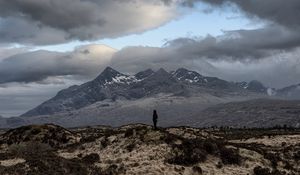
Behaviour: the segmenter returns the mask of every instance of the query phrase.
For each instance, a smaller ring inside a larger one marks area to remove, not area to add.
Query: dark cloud
[[[237,59],[233,61],[232,59],[210,59],[204,54],[199,54],[199,49],[196,47],[191,50],[185,47],[188,45],[199,45],[197,41],[190,39],[178,39],[167,46],[162,48],[154,47],[127,47],[114,54],[111,61],[111,66],[123,72],[134,73],[148,68],[157,69],[161,67],[165,68],[168,70],[174,70],[180,67],[184,67],[193,70],[195,70],[206,76],[215,76],[230,81],[245,81],[258,80],[270,87],[280,88],[294,84],[300,83],[299,79],[300,73],[300,47],[289,51],[277,51],[276,54],[266,54],[263,58],[253,61],[253,59],[247,60],[243,60]],[[195,54],[190,54],[193,50]],[[203,43],[212,43],[207,41]],[[210,40],[214,40],[209,36]]]
[[[220,61],[225,60],[230,62],[235,61],[242,61],[247,62],[253,60],[258,60],[273,56],[285,51],[291,51],[300,46],[300,36],[297,31],[293,31],[289,30],[285,27],[274,25],[270,25],[264,28],[251,30],[246,30],[226,31],[223,35],[215,37],[209,35],[203,38],[180,38],[169,41],[162,48],[152,47],[129,47],[118,52],[111,61],[116,64],[120,64],[117,62],[121,59],[120,63],[126,62],[126,60],[130,61],[134,60],[139,62],[139,64],[133,64],[134,66],[151,67],[152,64],[164,62],[174,62],[174,67],[184,64],[184,61],[188,63],[194,60],[214,60]]]
[[[146,47],[139,46],[135,47],[128,47],[121,50],[114,54],[111,60],[111,66],[121,71],[130,73],[134,73],[150,68],[156,70],[160,68],[164,68],[168,70],[175,70],[179,67],[185,67],[190,69],[197,70],[203,73],[208,74],[212,71],[214,71],[214,67],[209,64],[205,59],[199,59],[198,57],[194,57],[190,54],[185,54],[184,52],[180,52],[176,47],[165,47],[161,48],[157,47]]]
[[[283,51],[291,51],[298,48],[300,45],[300,35],[299,31],[300,27],[300,20],[298,19],[300,15],[300,1],[296,0],[289,0],[285,1],[279,0],[186,0],[182,2],[184,6],[194,7],[195,3],[199,2],[203,2],[211,5],[212,8],[224,9],[228,10],[229,9],[239,13],[244,13],[248,17],[252,19],[260,19],[264,22],[264,26],[257,29],[247,30],[225,31],[223,35],[218,37],[208,36],[203,39],[191,42],[191,39],[186,39],[182,38],[170,42],[170,45],[179,45],[178,49],[180,53],[185,53],[194,57],[203,58],[203,57],[218,60],[256,60],[265,58],[282,52]]]
[[[167,22],[176,16],[175,6],[171,0],[164,1],[150,0],[143,0],[139,1],[131,0],[78,0],[31,0],[27,1],[21,0],[0,0],[0,34],[1,42],[13,43],[32,44],[38,45],[62,43],[72,40],[92,40],[110,37],[116,37],[134,33],[142,32],[159,26]]]
[[[293,49],[300,46],[300,36],[297,31],[290,31],[284,27],[274,26],[269,26],[261,29],[247,30],[226,31],[223,35],[217,37],[211,36],[207,36],[201,39],[181,38],[170,41],[169,42],[167,47],[175,47],[178,53],[184,53],[187,57],[198,58],[206,58],[218,60],[239,60],[258,59],[262,59],[273,54],[282,50],[288,50]]]
[[[6,18],[1,20],[1,17],[0,20],[0,39],[1,37],[0,43],[9,43],[26,44],[30,44],[41,45],[48,44],[63,43],[68,41],[68,38],[66,32],[53,28],[46,26],[39,26],[39,23],[31,20],[29,19],[23,19],[15,17],[8,17]]]
[[[299,57],[300,49],[295,50],[290,52],[283,52],[275,56],[268,57],[264,59],[253,62],[244,63],[239,61],[233,62],[220,61],[214,62],[209,62],[215,66],[217,71],[215,75],[221,78],[233,81],[245,81],[258,80],[262,82],[267,86],[277,88],[282,88],[290,85],[299,84],[300,82],[299,78],[300,74],[300,61]]]
[[[11,82],[28,83],[35,82],[41,84],[50,84],[61,83],[54,78],[60,76],[62,77],[69,78],[66,76],[72,76],[73,78],[80,77],[84,78],[86,81],[98,75],[101,70],[110,65],[121,71],[128,73],[135,73],[142,70],[150,68],[157,69],[161,67],[171,70],[178,69],[178,64],[185,67],[197,70],[202,69],[202,71],[207,73],[214,69],[206,61],[196,58],[193,59],[191,55],[187,55],[184,52],[180,53],[177,47],[171,46],[161,48],[157,47],[128,47],[119,51],[117,51],[107,46],[99,45],[88,45],[77,48],[73,51],[64,53],[63,52],[41,51],[27,52],[14,55],[0,61],[0,84],[3,84]]]
[[[50,77],[63,76],[82,76],[91,77],[97,74],[103,68],[109,64],[111,56],[116,51],[109,47],[101,45],[88,45],[76,49],[72,52],[68,53],[53,52],[47,51],[40,51],[30,52],[19,54],[12,56],[0,61],[0,84],[12,82],[39,82],[45,80]],[[53,81],[49,82],[53,84]],[[46,82],[40,82],[43,83],[48,83]]]
[[[300,27],[300,22],[299,18],[300,14],[300,1],[298,0],[188,0],[186,1],[190,3],[188,4],[192,4],[195,2],[200,1],[205,2],[211,4],[215,6],[223,7],[226,6],[235,5],[240,8],[241,11],[246,13],[249,17],[257,17],[263,19],[264,19],[275,22],[281,25],[291,28],[296,28]]]

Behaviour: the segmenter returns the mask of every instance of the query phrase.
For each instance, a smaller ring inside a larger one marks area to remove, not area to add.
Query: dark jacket
[[[158,117],[156,110],[155,112],[154,110],[153,115],[153,121],[157,121]]]

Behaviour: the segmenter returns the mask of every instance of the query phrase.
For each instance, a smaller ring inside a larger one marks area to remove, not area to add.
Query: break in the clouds
[[[64,43],[73,40],[94,40],[104,38],[110,38],[122,36],[128,34],[132,34],[141,32],[158,27],[177,16],[175,4],[170,1],[150,0],[87,0],[9,0],[0,0],[0,42],[5,43],[16,43],[38,45]]]

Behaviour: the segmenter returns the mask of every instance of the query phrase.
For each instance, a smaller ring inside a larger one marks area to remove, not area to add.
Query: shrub
[[[177,141],[178,140],[182,140],[179,138],[180,137],[173,134],[168,133],[166,134],[162,137],[161,136],[161,140],[162,140],[166,143],[170,145],[175,144],[173,143]]]
[[[299,161],[300,159],[300,151],[296,151],[298,152],[294,153],[294,156],[293,156],[295,160]]]
[[[127,138],[133,136],[134,131],[133,130],[131,127],[129,130],[128,128],[125,132],[124,137]]]
[[[52,148],[47,144],[36,142],[29,142],[25,143],[19,144],[14,144],[10,146],[8,152],[15,156],[16,157],[21,157],[25,158],[29,156],[36,155],[42,155],[52,150]]]
[[[276,168],[278,163],[277,162],[281,160],[279,156],[279,155],[271,153],[266,153],[264,156],[264,158],[268,159],[269,161],[270,159],[270,163],[271,162],[273,167]]]
[[[3,175],[1,174],[5,175],[3,174],[11,175],[9,174],[16,175],[21,175],[26,174],[26,166],[23,162],[22,164],[20,163],[14,166],[10,166],[6,167],[4,166],[0,166],[0,174]]]
[[[259,166],[258,166],[256,167],[255,167],[253,171],[254,171],[254,175],[270,175],[270,173],[271,173],[269,168],[263,168]]]
[[[88,137],[83,137],[81,140],[82,143],[88,143],[93,142],[97,139],[96,138],[95,136],[86,136]]]
[[[115,164],[110,165],[107,169],[101,171],[100,174],[98,171],[98,174],[105,175],[113,175],[124,174],[126,170],[125,169],[123,165],[119,165],[119,166]]]
[[[27,168],[26,169],[26,173],[20,173],[23,174],[39,175],[42,174],[58,174],[56,175],[65,174],[71,174],[76,175],[87,174],[87,165],[83,164],[79,159],[73,159],[69,160],[58,156],[52,151],[50,150],[48,145],[36,143],[37,144],[29,144],[12,145],[8,150],[13,153],[16,157],[21,157],[25,159]],[[10,173],[13,174],[15,173]]]
[[[239,165],[241,163],[241,159],[242,159],[237,150],[235,149],[222,147],[220,150],[220,157],[224,165],[225,164],[235,164]]]
[[[128,145],[127,144],[126,149],[130,152],[132,152],[135,147],[135,145],[136,144],[132,143]]]
[[[192,171],[198,174],[202,174],[203,172],[201,167],[197,166],[193,166],[192,170],[194,170]]]
[[[82,158],[82,161],[87,164],[93,164],[100,161],[100,156],[99,155],[95,153],[90,153],[92,154],[87,155]]]
[[[205,149],[207,153],[212,154],[216,154],[218,151],[218,145],[212,140],[205,140],[203,144],[203,148]]]
[[[11,153],[0,153],[0,160],[4,160],[9,159],[14,157],[15,156]]]
[[[221,169],[223,166],[222,162],[218,162],[216,166],[218,169]]]
[[[103,137],[105,138],[101,140],[101,145],[104,149],[105,148],[108,146],[108,142],[109,142],[107,138],[108,137]]]
[[[207,156],[207,152],[203,149],[200,148],[202,142],[199,140],[196,139],[192,140],[184,140],[182,144],[181,145],[177,145],[173,147],[173,150],[171,158],[168,159],[167,162],[173,164],[191,166],[189,165],[193,165],[197,163],[205,161]]]
[[[272,171],[268,168],[263,168],[259,166],[258,166],[253,169],[254,173],[254,175],[285,175],[285,174],[284,172],[280,172],[280,171],[276,169]]]
[[[284,168],[288,170],[293,170],[294,169],[292,165],[288,162],[285,162],[285,164]]]
[[[31,134],[36,135],[40,133],[41,131],[41,129],[39,128],[34,128],[31,130]]]

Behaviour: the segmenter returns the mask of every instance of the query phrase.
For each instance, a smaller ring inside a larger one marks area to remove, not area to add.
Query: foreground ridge
[[[128,125],[116,128],[105,126],[65,129],[56,125],[49,124],[45,125],[32,125],[10,130],[0,135],[0,151],[1,155],[0,164],[0,174],[116,174],[226,174],[252,174],[259,175],[263,173],[280,175],[287,174],[299,174],[300,170],[297,165],[300,155],[300,131],[292,128],[254,129],[241,129],[219,128],[200,129],[188,127],[180,127],[160,128],[154,131],[151,126],[140,124]],[[63,136],[56,139],[57,134]]]

